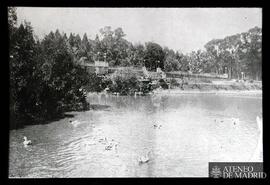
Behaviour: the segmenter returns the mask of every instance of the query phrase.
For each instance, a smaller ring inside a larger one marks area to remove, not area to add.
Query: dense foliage
[[[9,48],[10,58],[9,64],[10,70],[10,110],[11,126],[13,127],[20,126],[20,124],[40,122],[53,118],[68,110],[81,109],[88,109],[88,104],[85,98],[85,92],[82,88],[89,82],[89,77],[85,70],[80,67],[75,61],[70,47],[67,43],[67,40],[57,31],[54,33],[52,32],[41,41],[35,40],[31,25],[26,22],[18,27],[16,25],[16,16],[14,8],[9,8],[9,19],[13,21],[9,21],[10,39],[10,44]]]
[[[85,33],[82,40],[81,40],[79,35],[71,34],[68,40],[73,49],[71,49],[78,60],[82,57],[86,57],[88,62],[92,62],[95,60],[104,60],[108,62],[111,67],[128,66],[140,67],[145,66],[148,70],[153,71],[158,67],[166,71],[178,71],[196,73],[205,73],[222,74],[227,73],[230,78],[240,78],[241,72],[244,72],[248,78],[255,79],[261,79],[261,62],[262,58],[261,53],[262,31],[261,28],[255,27],[246,32],[226,37],[223,39],[214,39],[205,44],[205,50],[199,50],[184,54],[178,51],[175,51],[166,47],[162,48],[159,44],[152,42],[145,43],[145,45],[141,44],[133,44],[125,39],[125,35],[121,27],[114,30],[109,26],[100,29],[100,33],[96,35],[95,40],[88,39]]]
[[[261,28],[256,27],[251,29],[247,32],[226,37],[223,39],[213,40],[209,42],[205,45],[206,50],[209,56],[211,63],[214,64],[213,66],[216,73],[221,73],[225,70],[229,75],[230,78],[240,78],[241,72],[245,72],[250,78],[260,80],[261,78],[261,74],[262,58],[261,54],[262,42],[262,32]]]
[[[135,91],[140,91],[140,84],[136,74],[131,70],[118,70],[111,76],[112,83],[109,87],[110,91],[113,92],[118,92],[122,95],[126,95],[130,94],[133,95]]]
[[[118,93],[121,95],[134,95],[136,91],[136,93],[143,93],[140,95],[144,95],[148,93],[153,90],[151,83],[153,81],[149,80],[142,81],[139,79],[139,75],[137,73],[130,69],[125,69],[123,70],[118,70],[114,73],[113,73],[109,79],[107,79],[107,88],[108,86],[110,92],[113,93],[117,92]]]

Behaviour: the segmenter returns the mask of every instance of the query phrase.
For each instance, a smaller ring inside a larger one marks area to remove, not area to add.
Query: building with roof
[[[90,63],[86,61],[86,57],[82,57],[79,62],[81,66],[85,68],[88,72],[89,73],[97,73],[95,74],[100,75],[107,74],[109,69],[109,65],[108,62],[104,61],[94,61],[94,63]]]

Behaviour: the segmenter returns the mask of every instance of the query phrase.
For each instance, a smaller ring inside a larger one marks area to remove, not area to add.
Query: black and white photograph
[[[265,178],[266,174],[260,166],[263,161],[262,55],[262,8],[191,8],[168,8],[138,7],[134,8],[90,7],[41,7],[7,6],[9,53],[9,123],[8,178],[81,178],[104,177],[182,177],[231,178]]]

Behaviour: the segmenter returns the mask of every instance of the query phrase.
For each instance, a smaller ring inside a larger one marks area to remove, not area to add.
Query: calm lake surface
[[[238,161],[242,162],[249,161],[257,145],[259,134],[255,116],[262,116],[262,95],[251,96],[210,94],[160,95],[154,95],[141,97],[115,96],[102,96],[95,94],[89,94],[88,99],[91,105],[97,105],[95,109],[83,112],[70,112],[74,117],[66,118],[44,125],[28,126],[22,129],[10,131],[9,170],[9,177],[102,177],[165,177],[175,176],[184,177],[208,177],[208,162],[229,162]],[[149,162],[139,165],[138,158],[145,155],[149,152]],[[104,141],[118,143],[117,147],[110,150],[104,149],[107,145]],[[23,144],[23,135],[32,141],[33,145],[25,148]],[[239,118],[239,122],[235,125],[230,118]],[[73,121],[77,120],[77,124],[71,124],[69,120]]]

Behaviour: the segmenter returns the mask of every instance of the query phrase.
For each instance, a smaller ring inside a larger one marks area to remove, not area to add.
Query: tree
[[[131,44],[128,41],[124,39],[125,35],[122,29],[123,28],[118,28],[113,31],[112,30],[110,26],[103,27],[105,28],[100,29],[101,36],[101,40],[99,46],[99,52],[101,56],[104,56],[111,66],[119,66],[119,65],[123,66],[127,66],[131,63],[128,57],[128,52],[130,48]]]
[[[70,35],[68,39],[69,40],[69,44],[71,48],[75,46],[75,35],[74,37],[73,33],[70,33]]]
[[[78,33],[75,37],[74,42],[76,48],[79,49],[81,45],[81,39],[79,34]]]
[[[16,8],[14,7],[8,7],[8,26],[10,39],[11,37],[14,32],[16,28],[17,20]]]
[[[144,63],[144,54],[145,50],[144,45],[140,44],[134,44],[136,45],[131,45],[130,48],[129,53],[128,51],[130,63],[133,66],[138,67],[142,67],[144,65],[143,61]]]
[[[156,70],[157,67],[161,67],[159,68],[164,69],[164,64],[165,54],[161,46],[156,43],[151,42],[147,42],[149,43],[146,43],[146,49],[144,57],[144,63],[145,67],[146,67],[150,70]]]
[[[123,28],[118,27],[120,28],[116,28],[114,31],[114,36],[116,41],[118,41],[124,38],[126,35],[122,29]]]
[[[190,53],[189,58],[189,64],[190,70],[194,73],[200,73],[204,72],[204,68],[206,63],[206,57],[205,53],[200,50],[195,51],[197,52],[194,51]]]
[[[86,51],[90,50],[90,46],[86,32],[83,36],[83,38],[81,42],[82,48],[85,52]]]
[[[241,34],[242,36],[242,45],[240,46],[239,53],[239,57],[245,65],[246,67],[246,71],[249,75],[255,79],[259,80],[261,79],[262,61],[262,29],[257,27],[254,27],[247,32]]]
[[[89,62],[93,62],[94,60],[93,55],[94,57],[94,46],[93,41],[92,41],[88,39],[86,32],[83,36],[83,39],[82,39],[80,48],[79,53],[79,58],[84,57],[86,57]],[[89,40],[90,41],[92,42],[90,44]]]
[[[41,122],[47,119],[53,118],[68,110],[81,109],[88,108],[88,104],[83,90],[80,90],[88,83],[89,79],[87,72],[75,63],[73,53],[69,49],[69,44],[64,36],[61,35],[58,30],[51,32],[40,42],[34,39],[32,26],[27,22],[22,23],[18,28],[14,26],[14,22],[10,21],[11,25],[9,25],[13,34],[10,34],[10,59],[9,63],[10,71],[10,111],[11,125],[16,126],[17,123],[25,123],[26,121],[29,123]]]
[[[57,37],[52,34],[47,35],[41,43],[41,53],[44,53],[43,62],[41,69],[44,75],[43,84],[43,92],[47,92],[42,94],[42,99],[41,103],[45,114],[50,116],[54,116],[64,111],[69,106],[75,105],[82,102],[84,106],[87,106],[85,96],[82,91],[79,90],[86,85],[89,79],[86,71],[80,67],[74,59],[73,54],[69,52],[68,47],[63,37]]]
[[[38,91],[39,81],[38,71],[36,71],[38,67],[35,60],[37,54],[36,49],[36,44],[33,35],[33,31],[31,26],[29,22],[25,22],[18,27],[13,29],[14,33],[11,35],[10,42],[10,59],[9,63],[10,71],[10,110],[13,124],[18,120],[22,120],[33,117],[32,112],[36,111],[35,110],[35,104],[38,98]]]
[[[217,73],[225,72],[224,70],[226,67],[228,72],[229,78],[240,78],[240,73],[244,72],[250,76],[250,78],[257,79],[261,79],[261,49],[262,33],[260,28],[256,27],[246,32],[225,37],[224,39],[215,39],[209,42],[205,46],[210,60]]]
[[[221,70],[222,66],[222,61],[221,57],[220,44],[222,41],[222,39],[214,39],[205,44],[206,51],[207,51],[209,56],[212,63],[212,71],[210,72],[216,72],[214,73],[219,74]]]
[[[174,51],[166,47],[164,48],[165,58],[164,67],[165,71],[178,71],[180,68],[180,63],[177,57],[178,57],[179,57],[179,53],[178,56],[176,54]]]

